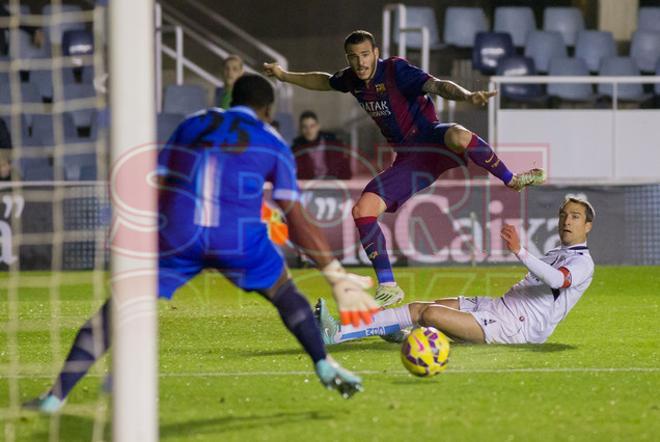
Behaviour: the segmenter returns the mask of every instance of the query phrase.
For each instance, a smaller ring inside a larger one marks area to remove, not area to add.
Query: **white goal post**
[[[157,268],[156,197],[156,189],[147,185],[146,175],[149,170],[155,170],[156,152],[154,145],[156,108],[155,103],[154,0],[111,0],[109,4],[109,87],[111,116],[110,137],[112,170],[110,180],[113,210],[112,249],[112,309],[113,331],[112,339],[113,407],[113,440],[124,442],[156,442],[158,437],[157,311],[156,276]],[[134,173],[119,173],[118,169],[126,168]]]

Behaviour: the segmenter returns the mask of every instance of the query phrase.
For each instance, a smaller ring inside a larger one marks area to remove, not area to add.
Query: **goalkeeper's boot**
[[[404,329],[390,334],[382,335],[379,337],[387,342],[394,343],[403,343],[406,339],[410,333],[410,329]]]
[[[37,411],[47,414],[52,414],[56,413],[64,406],[65,400],[60,399],[54,395],[50,393],[46,393],[37,398],[33,399],[22,404],[22,407],[26,409]]]
[[[374,298],[377,305],[382,308],[398,303],[402,301],[404,297],[404,291],[397,285],[385,285],[379,284],[376,290],[376,295]]]
[[[335,338],[341,329],[339,322],[330,315],[325,299],[320,298],[317,303],[314,310],[314,314],[320,329],[323,341],[325,345],[333,345],[338,343]]]
[[[519,192],[523,190],[526,186],[538,185],[543,184],[546,180],[546,173],[543,169],[535,168],[525,172],[514,175],[510,182],[506,185],[510,188]]]
[[[336,389],[344,399],[348,399],[358,392],[363,391],[362,378],[343,368],[328,355],[326,358],[317,362],[315,366],[316,372],[322,384],[328,389]]]

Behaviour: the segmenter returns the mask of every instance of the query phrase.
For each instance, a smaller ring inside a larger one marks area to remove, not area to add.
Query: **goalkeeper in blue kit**
[[[313,259],[331,286],[343,323],[357,325],[371,322],[372,316],[378,309],[372,297],[365,291],[371,284],[370,278],[347,273],[333,256],[322,232],[309,221],[299,200],[300,194],[296,180],[295,162],[290,149],[268,122],[274,100],[274,89],[264,77],[246,74],[234,84],[232,107],[226,111],[214,108],[196,113],[181,123],[159,155],[158,163],[159,187],[159,297],[170,299],[176,290],[206,268],[216,269],[237,286],[246,291],[255,291],[270,301],[278,311],[285,326],[298,340],[311,359],[321,383],[347,397],[362,389],[362,379],[337,365],[327,354],[310,306],[291,279],[281,254],[269,239],[266,226],[261,220],[264,182],[272,182],[272,198],[286,214],[292,242]],[[51,389],[46,394],[23,405],[45,412],[54,412],[60,409],[70,391],[89,369],[107,350],[110,344],[110,301],[106,301],[97,314],[84,324],[78,333],[62,370]]]

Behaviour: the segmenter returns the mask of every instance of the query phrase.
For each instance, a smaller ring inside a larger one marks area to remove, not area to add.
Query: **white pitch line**
[[[620,373],[630,372],[653,373],[660,372],[660,367],[571,367],[541,368],[504,368],[482,369],[453,369],[449,368],[442,374],[495,374],[518,373]],[[313,376],[315,372],[309,371],[259,371],[255,372],[201,372],[159,373],[160,378],[183,378],[220,377],[261,377],[284,376]],[[405,370],[397,371],[359,370],[353,373],[366,375],[409,376]],[[21,375],[0,376],[0,379],[31,379],[52,378],[53,374],[19,374]],[[86,377],[100,378],[106,375],[90,374]]]

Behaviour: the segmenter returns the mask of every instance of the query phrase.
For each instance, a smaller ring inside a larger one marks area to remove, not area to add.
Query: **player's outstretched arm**
[[[338,306],[342,323],[357,326],[363,321],[366,325],[372,323],[372,315],[379,310],[372,296],[365,291],[373,285],[372,279],[368,277],[347,273],[341,264],[334,256],[323,232],[315,225],[309,221],[309,216],[305,211],[299,201],[283,200],[276,200],[277,204],[282,208],[288,221],[290,239],[294,244],[314,261],[332,287],[335,300]]]
[[[475,105],[486,105],[489,99],[497,94],[497,91],[476,91],[472,92],[453,82],[431,78],[423,85],[423,91],[430,94],[438,95],[446,99],[457,101],[468,101]]]
[[[330,83],[331,74],[322,72],[313,72],[299,73],[289,72],[285,70],[277,63],[264,63],[263,68],[264,72],[267,76],[276,78],[281,81],[290,83],[310,90],[327,91],[332,90]]]
[[[564,267],[557,269],[542,261],[530,253],[521,246],[518,234],[514,226],[506,224],[501,231],[501,236],[509,250],[514,253],[517,257],[529,270],[532,273],[553,289],[566,288],[571,285],[571,275],[568,269]]]

